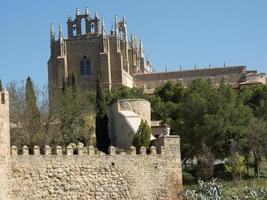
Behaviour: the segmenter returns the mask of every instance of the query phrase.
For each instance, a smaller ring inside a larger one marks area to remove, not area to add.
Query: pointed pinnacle
[[[87,5],[85,8],[85,14],[88,15],[89,15],[89,9]]]
[[[80,15],[80,11],[79,8],[76,8],[76,16]]]

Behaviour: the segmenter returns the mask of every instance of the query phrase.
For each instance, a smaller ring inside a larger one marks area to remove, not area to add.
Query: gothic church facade
[[[48,64],[48,71],[49,83],[52,83],[60,87],[63,81],[68,81],[70,78],[72,73],[76,73],[79,86],[86,89],[94,89],[96,84],[97,77],[99,76],[103,85],[108,88],[125,86],[130,87],[134,86],[132,74],[144,73],[148,73],[152,71],[149,61],[145,62],[143,46],[142,42],[137,40],[136,35],[131,35],[130,41],[128,38],[126,18],[124,17],[120,22],[117,16],[115,19],[114,28],[110,33],[106,32],[104,20],[102,17],[101,23],[96,13],[93,17],[89,14],[88,7],[82,15],[78,8],[76,11],[76,16],[73,21],[70,16],[67,21],[68,33],[68,38],[65,39],[62,32],[62,28],[60,25],[59,30],[58,39],[56,39],[53,24],[50,29],[51,55]]]
[[[50,37],[51,55],[48,62],[48,73],[49,83],[61,88],[63,81],[70,82],[72,72],[77,75],[77,81],[79,86],[84,89],[95,90],[97,77],[100,77],[102,84],[107,88],[126,86],[131,88],[134,87],[143,87],[146,93],[153,93],[154,89],[169,80],[179,82],[186,85],[195,78],[199,77],[211,80],[214,85],[220,84],[222,77],[226,83],[233,85],[234,88],[239,88],[244,85],[259,84],[266,84],[266,77],[264,73],[258,73],[256,70],[248,71],[245,66],[228,66],[211,68],[187,70],[181,70],[169,72],[153,72],[150,60],[145,60],[143,42],[137,40],[136,36],[133,34],[128,38],[126,18],[125,17],[120,21],[116,16],[114,26],[109,34],[106,32],[104,19],[100,20],[96,13],[93,17],[90,13],[87,7],[84,13],[80,13],[80,9],[77,9],[75,19],[69,17],[67,21],[67,27],[68,37],[64,38],[61,25],[59,26],[58,37],[56,37],[52,23],[50,30]]]

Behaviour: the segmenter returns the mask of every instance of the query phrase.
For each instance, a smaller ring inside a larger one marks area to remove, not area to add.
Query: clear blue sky
[[[57,26],[60,21],[63,25],[63,29],[66,34],[66,20],[68,15],[74,16],[76,7],[80,7],[82,13],[87,4],[91,13],[98,11],[99,16],[104,15],[108,31],[116,13],[120,17],[126,15],[129,33],[133,32],[144,41],[146,55],[150,57],[156,71],[163,71],[167,65],[168,70],[177,70],[181,64],[184,69],[193,69],[195,64],[199,67],[204,67],[209,65],[222,66],[225,61],[227,65],[247,65],[249,69],[256,69],[262,72],[267,72],[267,0],[261,0],[189,0],[90,0],[3,0],[0,5],[1,24],[0,39],[0,77],[5,84],[13,80],[19,81],[24,80],[29,75],[39,87],[47,83],[47,62],[50,53],[49,40],[49,25],[51,21]]]

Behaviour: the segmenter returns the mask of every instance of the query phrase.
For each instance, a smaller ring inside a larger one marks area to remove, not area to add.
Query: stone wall
[[[140,154],[137,155],[134,147],[131,147],[127,155],[125,152],[117,153],[115,147],[110,147],[107,155],[98,151],[92,147],[87,148],[79,147],[74,150],[72,146],[68,146],[64,151],[58,146],[55,150],[46,145],[44,151],[44,155],[40,155],[40,148],[35,146],[33,150],[33,155],[29,155],[29,148],[24,146],[22,151],[18,151],[16,147],[11,147],[11,158],[10,154],[9,115],[8,92],[0,92],[0,180],[0,200],[57,200],[61,199],[68,200],[81,200],[85,199],[96,200],[174,200],[181,199],[180,195],[182,188],[182,175],[180,149],[180,141],[179,137],[164,137],[157,147],[151,147],[148,155],[145,148],[141,148]],[[17,152],[22,152],[22,155],[18,155]],[[159,145],[164,143],[165,147]],[[55,155],[51,153],[55,151]]]
[[[11,169],[9,173],[10,200],[30,200],[47,199],[51,200],[68,199],[112,200],[171,200],[180,199],[179,192],[182,188],[182,179],[180,153],[174,153],[168,150],[161,150],[162,154],[157,154],[156,148],[152,147],[149,154],[146,154],[145,148],[141,150],[141,154],[136,155],[135,148],[131,148],[129,154],[124,153],[116,154],[114,147],[110,148],[110,153],[107,155],[100,153],[96,153],[92,147],[88,149],[88,154],[83,154],[81,149],[79,155],[73,155],[73,149],[68,147],[67,155],[62,155],[62,149],[58,148],[57,155],[50,155],[51,150],[47,148],[45,155],[39,155],[39,149],[34,151],[36,155],[28,155],[28,150],[25,146],[23,150],[23,155],[16,155],[17,149],[13,147],[13,154],[11,160]],[[170,144],[179,143],[179,138],[171,138],[177,141]]]
[[[163,84],[167,81],[172,81],[179,82],[185,85],[189,84],[193,79],[200,78],[209,79],[212,81],[213,85],[217,85],[221,83],[221,79],[224,79],[225,83],[233,85],[234,87],[238,86],[241,76],[246,71],[246,67],[244,66],[232,66],[234,67],[211,68],[203,69],[187,70],[168,72],[151,73],[143,74],[135,74],[133,75],[135,87],[142,87],[144,88],[146,92],[148,92]]]
[[[6,175],[8,170],[10,145],[9,123],[9,97],[7,92],[5,91],[0,91],[0,200],[6,200],[7,198],[7,177]]]

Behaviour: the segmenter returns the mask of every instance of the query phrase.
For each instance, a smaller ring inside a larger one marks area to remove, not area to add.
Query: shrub
[[[223,200],[222,193],[222,185],[216,183],[216,180],[213,180],[209,182],[204,182],[200,180],[198,182],[198,186],[196,190],[185,190],[184,195],[184,200]]]

